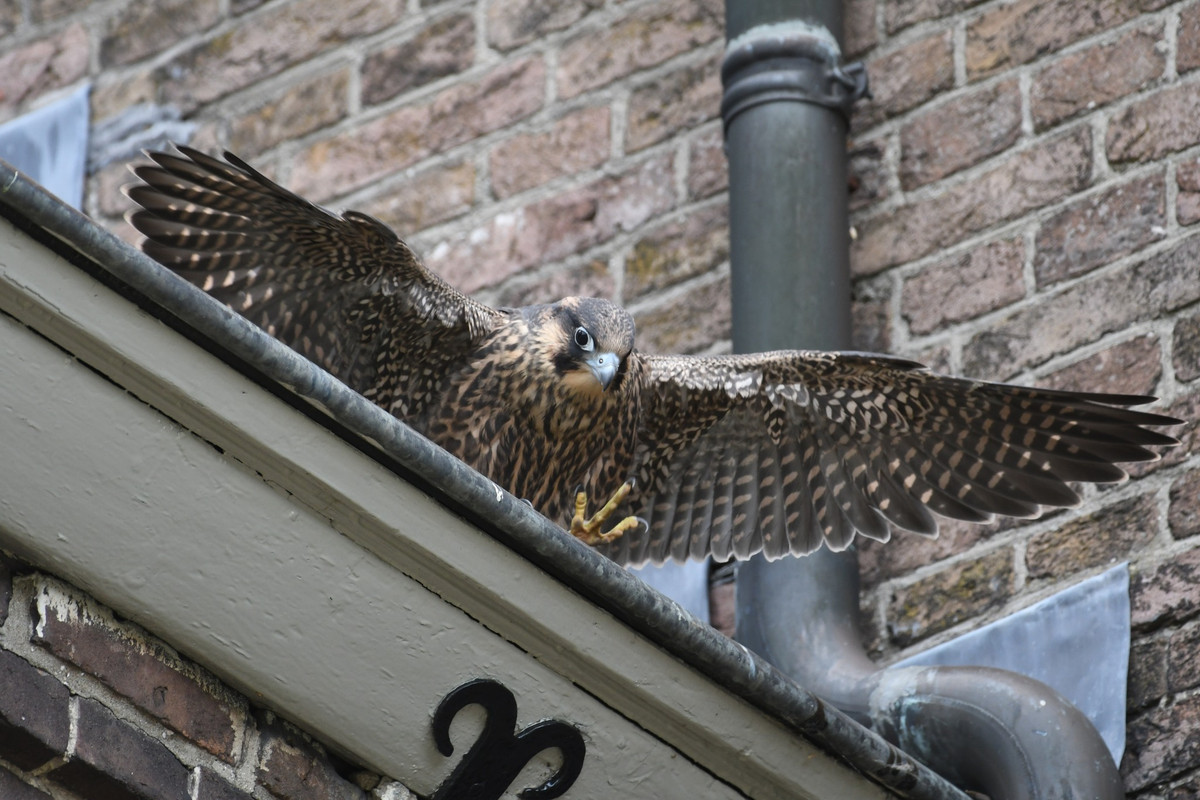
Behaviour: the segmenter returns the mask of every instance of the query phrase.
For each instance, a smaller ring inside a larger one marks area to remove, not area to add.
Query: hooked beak
[[[604,391],[608,389],[616,375],[619,364],[619,357],[613,352],[598,352],[585,359],[585,363]]]

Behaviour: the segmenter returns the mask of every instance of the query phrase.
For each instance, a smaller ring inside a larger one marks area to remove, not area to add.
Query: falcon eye
[[[582,350],[586,352],[591,352],[594,348],[594,343],[590,334],[583,326],[575,328],[574,337],[574,343]]]

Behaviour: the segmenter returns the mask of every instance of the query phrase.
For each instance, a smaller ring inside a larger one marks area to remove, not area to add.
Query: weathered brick
[[[293,85],[250,113],[233,121],[230,134],[230,147],[244,158],[259,153],[280,143],[294,139],[338,121],[347,113],[350,74],[348,70],[342,69],[330,74],[322,75]]]
[[[391,185],[384,195],[365,204],[363,211],[377,218],[404,236],[464,213],[472,207],[475,199],[476,170],[472,161],[461,161],[436,166],[415,174],[398,184]]]
[[[1159,701],[1167,692],[1167,674],[1168,644],[1165,639],[1143,640],[1132,641],[1127,686],[1126,706],[1130,711],[1146,707]]]
[[[1135,567],[1131,577],[1130,597],[1131,603],[1131,622],[1135,628],[1144,630],[1184,621],[1194,617],[1200,609],[1200,547],[1175,555],[1154,567]]]
[[[452,284],[468,292],[494,285],[526,268],[563,258],[605,241],[620,231],[631,230],[674,205],[672,160],[666,155],[642,162],[620,175],[606,177],[512,211],[496,215],[479,227],[453,236],[426,253],[427,263]]]
[[[157,101],[158,83],[155,70],[148,68],[130,71],[115,78],[112,72],[100,74],[93,82],[89,97],[89,101],[93,123],[110,118],[137,104],[144,103],[153,103]]]
[[[724,150],[723,130],[718,126],[696,135],[690,142],[689,160],[687,180],[688,196],[692,199],[703,199],[728,188],[728,165]]]
[[[634,316],[638,331],[639,350],[655,353],[689,353],[704,350],[730,337],[731,329],[730,293],[728,277],[701,283],[664,302],[637,312]]]
[[[0,796],[8,800],[52,800],[50,795],[22,781],[9,771],[0,766]]]
[[[1033,266],[1038,287],[1043,287],[1087,272],[1166,237],[1165,174],[1157,171],[1073,203],[1046,220],[1038,231]]]
[[[1079,571],[1120,561],[1144,549],[1158,533],[1158,510],[1154,495],[1139,495],[1069,522],[1054,530],[1040,534],[1028,542],[1025,560],[1030,578],[1063,578]]]
[[[523,275],[506,283],[498,294],[496,303],[501,306],[516,307],[550,302],[569,296],[615,297],[616,282],[607,262],[599,257],[574,266],[557,267],[543,274]]]
[[[627,115],[626,151],[632,153],[673,136],[683,129],[692,127],[718,116],[722,92],[720,76],[720,58],[714,57],[705,61],[673,71],[633,90],[630,96]]]
[[[1177,165],[1176,180],[1178,188],[1176,207],[1176,213],[1177,221],[1182,225],[1190,225],[1200,220],[1200,162],[1192,161]]]
[[[1104,392],[1143,395],[1153,393],[1161,376],[1161,352],[1158,336],[1144,335],[1113,346],[1059,370],[1039,380],[1037,384],[1049,388],[1091,392]]]
[[[898,208],[859,219],[855,224],[860,236],[851,245],[852,270],[856,276],[869,275],[887,267],[915,259],[952,244],[975,232],[1016,217],[1087,187],[1091,172],[1091,138],[1088,130],[1080,128],[1008,156],[1002,162],[967,181],[957,183],[929,197]]]
[[[1164,407],[1160,404],[1156,404],[1150,409],[1183,421],[1178,425],[1162,428],[1163,432],[1167,433],[1179,440],[1180,446],[1160,450],[1161,460],[1130,465],[1128,469],[1131,475],[1137,477],[1182,463],[1200,451],[1200,393],[1193,392],[1183,394],[1168,406]]]
[[[598,166],[608,159],[610,151],[610,111],[608,106],[591,106],[569,113],[554,123],[548,130],[518,134],[496,145],[489,156],[492,189],[498,197],[507,197],[564,175],[572,175]]]
[[[1200,279],[1194,266],[1200,258],[1200,238],[1194,236],[1169,249],[1121,270],[1078,282],[1062,291],[1045,295],[1035,304],[1014,312],[971,338],[963,348],[964,369],[970,374],[997,378],[1008,377],[1022,368],[1039,364],[1054,355],[1066,352],[1109,333],[1121,330],[1138,320],[1155,319],[1200,299]]]
[[[609,27],[581,33],[564,44],[559,57],[557,83],[559,96],[569,98],[632,73],[655,65],[721,37],[724,29],[723,3],[718,0],[669,0],[662,3],[647,5]]]
[[[1176,47],[1176,65],[1178,72],[1182,74],[1200,67],[1200,6],[1190,5],[1180,10]]]
[[[848,150],[848,179],[849,209],[856,210],[863,208],[887,198],[890,194],[889,183],[889,169],[886,161],[887,139],[872,139],[863,141],[851,141]]]
[[[13,589],[12,583],[13,575],[13,566],[12,562],[0,553],[0,627],[2,627],[6,622]]]
[[[943,560],[948,557],[965,551],[994,535],[998,529],[995,523],[981,524],[961,522],[938,517],[939,531],[937,537],[928,537],[901,530],[894,531],[891,541],[884,543],[863,538],[858,542],[859,558],[859,574],[865,588],[873,588],[887,580],[908,575],[920,567]]]
[[[222,759],[232,762],[235,756],[237,718],[243,714],[216,694],[215,680],[203,678],[162,646],[148,641],[139,633],[117,623],[106,610],[82,598],[68,596],[61,587],[43,586],[38,605],[39,618],[32,641],[92,675],[150,715]]]
[[[939,261],[904,281],[900,311],[915,334],[925,334],[975,317],[1021,299],[1025,294],[1023,271],[1025,248],[1023,240],[1019,237],[982,244],[957,257]]]
[[[634,244],[632,252],[625,260],[625,299],[630,300],[710,271],[729,258],[728,237],[728,209],[725,203],[696,211],[681,219],[657,227],[649,231]]]
[[[69,729],[69,692],[66,687],[50,675],[36,668],[12,653],[0,650],[0,729],[0,757],[23,770],[32,770],[63,754],[67,748]]]
[[[0,0],[0,37],[9,35],[21,22],[23,10],[21,0]]]
[[[1107,158],[1113,163],[1140,162],[1157,160],[1168,154],[1188,148],[1200,142],[1200,133],[1192,123],[1200,114],[1200,82],[1169,86],[1132,104],[1113,116],[1109,123],[1106,141]]]
[[[1017,80],[1013,78],[970,91],[918,114],[900,130],[901,153],[900,172],[901,184],[906,189],[912,189],[939,179],[1006,149],[1016,142],[1021,132],[1021,98]]]
[[[392,45],[367,57],[363,66],[362,79],[362,97],[365,104],[376,104],[392,98],[407,90],[446,76],[462,72],[474,63],[476,30],[473,17],[468,14],[456,14],[437,20],[401,43]]]
[[[1133,2],[1084,4],[1069,0],[1018,0],[1018,2],[1000,5],[982,14],[967,25],[965,58],[968,78],[973,80],[1004,68],[1025,63],[1044,53],[1053,51],[1085,37],[1116,26],[1136,16],[1139,10]]]
[[[89,0],[32,0],[29,4],[30,20],[36,24],[56,21],[68,17],[85,9],[90,5]]]
[[[333,46],[386,28],[403,17],[406,0],[344,0],[335,4],[322,0],[297,0],[275,5],[248,24],[239,25],[194,47],[160,68],[163,100],[188,111],[262,80]]]
[[[100,64],[106,68],[133,63],[163,51],[187,37],[211,28],[221,19],[220,3],[216,0],[163,0],[153,3],[132,3],[110,18],[104,35],[100,43]]]
[[[1200,533],[1200,470],[1194,470],[1176,479],[1170,486],[1168,520],[1172,535],[1177,540],[1193,537]]]
[[[77,23],[56,34],[8,51],[0,55],[0,120],[9,117],[27,101],[53,90],[70,85],[85,76],[89,58],[89,38],[83,26]]]
[[[307,197],[321,199],[352,190],[423,159],[515,122],[540,108],[544,99],[544,65],[540,58],[534,57],[500,65],[476,81],[453,85],[426,101],[403,107],[352,130],[309,146],[298,155],[294,171],[294,190]]]
[[[876,0],[846,0],[843,12],[843,53],[846,58],[856,58],[875,46],[878,40],[875,20]]]
[[[488,43],[497,49],[505,51],[541,38],[550,33],[566,29],[594,10],[603,6],[603,0],[508,0],[489,4],[486,13],[487,35]]]
[[[1048,128],[1074,116],[1135,92],[1144,88],[1163,75],[1166,65],[1166,50],[1162,47],[1163,29],[1161,25],[1152,25],[1128,31],[1117,39],[1101,43],[1058,59],[1034,74],[1030,95],[1031,112],[1036,130]]]
[[[1169,639],[1169,650],[1167,662],[1167,692],[1176,694],[1200,686],[1200,626],[1193,624],[1171,632]]]
[[[272,725],[263,730],[256,781],[279,800],[365,800],[366,796],[362,791],[338,775],[325,755],[315,746],[288,726]]]
[[[68,789],[88,797],[100,800],[120,800],[151,797],[155,800],[190,800],[188,785],[189,772],[173,753],[158,741],[114,716],[112,712],[95,700],[81,697],[76,700],[79,710],[74,751],[70,760],[49,773],[50,779]]]
[[[885,25],[889,33],[894,33],[917,22],[944,17],[977,4],[983,0],[885,0],[884,9]]]
[[[881,289],[869,288],[860,285],[852,287],[851,309],[851,348],[859,351],[885,353],[892,351],[893,328],[891,310],[891,293],[886,287]]]
[[[1176,320],[1173,336],[1173,365],[1175,370],[1176,378],[1183,381],[1191,381],[1200,376],[1200,314],[1192,314]]]
[[[1191,768],[1200,761],[1200,696],[1195,695],[1178,699],[1176,703],[1152,709],[1142,716],[1129,722],[1127,727],[1126,746],[1120,769],[1126,792],[1132,792],[1160,782]]]
[[[889,638],[895,646],[904,647],[1004,604],[1014,592],[1015,574],[1012,549],[1003,548],[969,561],[957,563],[892,593],[887,612]]]
[[[865,128],[922,104],[937,94],[952,87],[954,79],[952,31],[942,31],[925,37],[887,54],[869,58],[866,63],[871,80],[873,99],[859,103],[854,110],[853,123],[855,129]]]
[[[196,792],[196,800],[253,800],[251,795],[231,785],[226,781],[202,766],[199,773]]]

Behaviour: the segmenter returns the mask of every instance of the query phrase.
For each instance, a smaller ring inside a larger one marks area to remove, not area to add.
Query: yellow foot
[[[571,522],[570,533],[581,541],[590,546],[613,541],[625,533],[646,526],[645,522],[637,516],[630,516],[623,519],[606,532],[602,532],[603,527],[635,486],[632,479],[622,484],[605,505],[592,516],[587,519],[587,495],[581,486],[577,491],[575,502],[575,512]]]

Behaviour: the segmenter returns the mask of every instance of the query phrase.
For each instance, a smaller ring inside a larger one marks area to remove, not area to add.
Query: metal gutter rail
[[[691,617],[681,607],[576,540],[512,496],[304,358],[57,199],[0,160],[0,207],[5,217],[79,267],[127,295],[164,322],[203,341],[208,348],[227,355],[282,398],[334,429],[369,455],[391,467],[467,519],[702,674],[778,720],[898,796],[918,800],[968,800],[965,794],[921,763],[802,688],[764,660]],[[307,400],[316,401],[328,414],[313,409]]]

